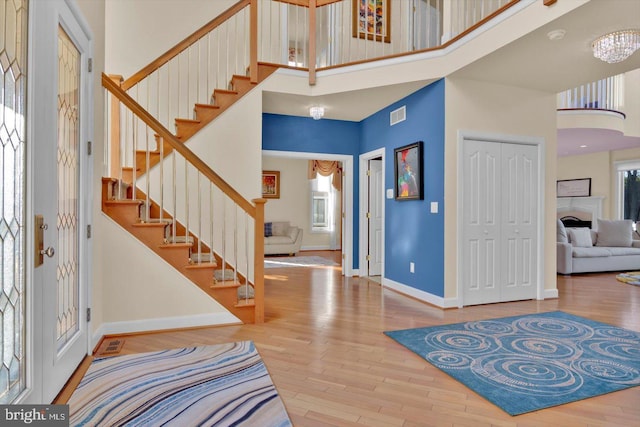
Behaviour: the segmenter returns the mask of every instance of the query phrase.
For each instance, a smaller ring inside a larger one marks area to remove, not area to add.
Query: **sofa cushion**
[[[632,220],[606,220],[598,219],[597,222],[598,226],[597,241],[596,246],[616,247],[632,247]]]
[[[608,247],[606,248],[613,256],[632,255],[640,255],[640,248],[628,247]]]
[[[292,239],[290,237],[286,236],[275,236],[275,235],[265,239],[265,244],[270,245],[285,244],[289,244],[293,243]]]
[[[280,222],[273,222],[272,229],[273,236],[286,236],[288,233],[289,226],[289,222],[286,222],[282,221]]]
[[[572,256],[575,258],[589,258],[604,257],[608,257],[612,255],[608,248],[588,247],[574,247],[572,251]]]
[[[592,247],[593,244],[591,236],[591,232],[589,228],[570,228],[566,230],[569,236],[572,246],[577,247]]]
[[[568,243],[568,238],[566,229],[563,222],[559,219],[557,219],[557,242],[560,243]]]
[[[264,237],[269,237],[273,235],[273,231],[272,228],[273,224],[270,222],[265,222],[264,225]]]

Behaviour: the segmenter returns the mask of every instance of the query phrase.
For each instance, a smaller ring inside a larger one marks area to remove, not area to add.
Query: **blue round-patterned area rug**
[[[640,385],[640,332],[624,329],[559,311],[397,331],[384,333],[447,374],[461,382],[511,415],[516,415],[583,399]]]
[[[616,278],[619,281],[627,284],[636,285],[640,285],[640,271],[633,271],[635,272],[622,273],[617,275]]]

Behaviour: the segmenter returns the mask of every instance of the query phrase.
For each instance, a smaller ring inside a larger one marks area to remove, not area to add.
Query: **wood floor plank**
[[[121,355],[194,345],[203,345],[242,340],[253,340],[271,375],[295,426],[382,426],[423,427],[427,426],[584,427],[640,425],[640,386],[589,399],[512,417],[385,335],[384,331],[454,323],[558,310],[640,332],[640,287],[615,281],[615,273],[558,276],[559,299],[493,304],[444,310],[401,295],[365,278],[343,278],[338,268],[275,268],[268,270],[265,279],[265,324],[193,329],[127,336]],[[339,263],[340,253],[323,251],[304,254],[329,257]]]

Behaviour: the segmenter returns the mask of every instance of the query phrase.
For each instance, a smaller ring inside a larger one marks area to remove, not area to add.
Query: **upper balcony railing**
[[[620,74],[590,83],[562,92],[557,95],[557,106],[558,110],[607,110],[619,112],[624,108],[624,74]]]

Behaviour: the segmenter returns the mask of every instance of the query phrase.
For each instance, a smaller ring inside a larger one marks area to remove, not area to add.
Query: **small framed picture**
[[[591,178],[581,178],[583,179],[559,180],[557,182],[557,197],[587,197],[591,196]]]
[[[280,171],[262,171],[262,198],[272,198],[276,199],[280,198]]]
[[[390,26],[391,4],[390,0],[352,0],[353,13],[352,32],[353,37],[381,42],[390,43],[390,38],[391,28]]]
[[[402,147],[394,149],[395,193],[395,200],[423,200],[423,160],[422,141],[419,141]]]

